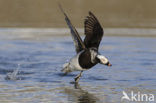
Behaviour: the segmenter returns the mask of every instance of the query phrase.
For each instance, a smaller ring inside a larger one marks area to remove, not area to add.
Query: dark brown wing
[[[100,24],[99,22],[92,12],[89,12],[89,16],[87,16],[84,23],[85,29],[85,34],[86,36],[84,40],[84,43],[87,49],[88,48],[94,47],[98,49],[99,45],[103,35],[103,29]]]
[[[60,4],[59,5],[59,6],[61,10],[65,17],[65,20],[67,24],[70,29],[72,35],[71,35],[74,42],[75,47],[76,49],[77,54],[78,53],[84,49],[85,49],[85,46],[82,40],[74,26],[72,24],[68,17],[64,11]]]

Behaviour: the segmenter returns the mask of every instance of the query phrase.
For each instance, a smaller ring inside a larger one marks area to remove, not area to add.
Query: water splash
[[[19,63],[18,66],[12,73],[7,73],[6,77],[4,78],[7,80],[17,80],[18,79],[17,75],[19,71],[20,65]]]

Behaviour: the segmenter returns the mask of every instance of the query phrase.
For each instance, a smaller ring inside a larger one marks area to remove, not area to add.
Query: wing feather
[[[99,45],[103,35],[103,29],[100,24],[99,22],[92,12],[89,12],[89,16],[87,16],[84,23],[85,29],[85,34],[86,36],[84,40],[84,43],[87,49],[88,48],[94,47],[98,49]]]
[[[82,40],[74,26],[72,24],[70,20],[64,11],[61,5],[59,3],[59,7],[61,11],[64,15],[65,16],[65,20],[67,24],[70,29],[71,35],[74,42],[75,47],[76,49],[77,54],[78,53],[82,50],[85,49],[85,46]]]

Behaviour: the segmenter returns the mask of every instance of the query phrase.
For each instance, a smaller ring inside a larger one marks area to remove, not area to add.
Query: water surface
[[[70,36],[52,36],[48,35],[42,36],[37,35],[30,38],[24,38],[19,38],[14,35],[6,34],[0,40],[0,93],[0,102],[5,103],[29,103],[40,103],[38,102],[47,103],[121,103],[122,91],[126,91],[128,94],[132,90],[136,92],[156,94],[156,70],[155,72],[156,64],[156,50],[155,46],[156,42],[156,38],[146,37],[147,38],[135,37],[114,37],[116,36],[109,37],[105,36],[102,41],[100,47],[99,51],[104,55],[108,57],[113,66],[111,67],[107,67],[103,65],[97,65],[91,69],[84,72],[82,77],[78,85],[72,84],[74,78],[79,72],[72,73],[65,76],[61,73],[62,65],[75,55],[75,49],[72,40]],[[12,73],[18,66],[20,63],[20,67],[15,80],[7,80],[6,77],[8,73]]]

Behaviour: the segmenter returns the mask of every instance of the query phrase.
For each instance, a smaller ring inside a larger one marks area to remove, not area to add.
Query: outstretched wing
[[[92,12],[89,12],[89,16],[87,16],[84,23],[85,29],[85,34],[86,36],[84,40],[84,43],[87,49],[88,48],[94,47],[98,49],[99,45],[103,35],[103,29],[100,24],[99,22]]]
[[[64,11],[60,4],[59,5],[59,6],[61,10],[65,17],[65,20],[67,24],[70,29],[72,35],[72,39],[73,39],[76,50],[77,54],[78,53],[82,50],[85,49],[85,46],[82,40],[74,26],[72,24],[68,17]]]

